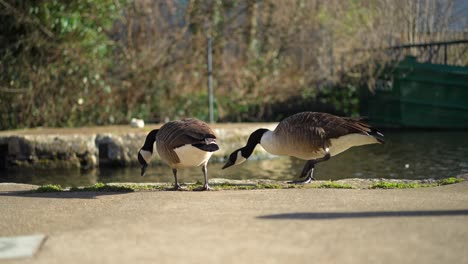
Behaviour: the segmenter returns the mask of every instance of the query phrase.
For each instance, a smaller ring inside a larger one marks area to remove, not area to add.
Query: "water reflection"
[[[432,132],[411,131],[407,132],[386,132],[386,145],[373,145],[354,148],[316,166],[315,178],[321,180],[334,180],[348,178],[395,178],[406,179],[439,178],[454,176],[463,173],[468,173],[468,133],[463,131],[451,132]],[[11,182],[41,184],[53,183],[68,186],[88,185],[98,182],[174,182],[170,167],[154,165],[148,168],[147,176],[143,177],[139,176],[140,171],[139,167],[129,168],[104,168],[87,172],[83,172],[79,170],[27,170],[1,171],[0,182]],[[250,179],[255,178],[260,179],[291,180],[299,175],[305,162],[298,159],[286,157],[279,157],[268,160],[250,160],[239,166],[233,167],[226,170],[220,170],[223,164],[215,163],[209,164],[209,178]],[[187,182],[203,181],[201,168],[179,170],[180,181]]]

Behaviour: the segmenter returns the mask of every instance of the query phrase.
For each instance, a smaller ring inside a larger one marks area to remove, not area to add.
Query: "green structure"
[[[373,93],[364,88],[361,94],[360,107],[361,115],[368,117],[373,124],[382,127],[434,128],[468,128],[468,67],[454,66],[417,62],[415,57],[407,57],[387,71],[377,82]]]

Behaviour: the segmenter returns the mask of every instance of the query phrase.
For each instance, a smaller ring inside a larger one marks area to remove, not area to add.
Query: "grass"
[[[59,185],[50,184],[41,186],[31,192],[39,193],[62,192],[125,192],[148,191],[161,191],[172,190],[172,184],[113,184],[97,183],[93,185],[82,187],[64,188]],[[228,190],[245,190],[268,189],[312,188],[352,189],[356,188],[349,184],[328,181],[316,184],[304,185],[289,184],[282,182],[269,182],[247,183],[214,183],[209,186],[215,191]],[[433,187],[464,182],[463,178],[450,177],[452,178],[441,179],[431,183],[423,183],[413,182],[409,183],[401,182],[389,182],[383,181],[370,185],[367,189],[399,189],[416,188]],[[185,187],[187,191],[194,191],[202,188],[202,182],[197,182],[194,184],[189,184]]]
[[[317,188],[325,188],[342,189],[353,189],[353,187],[351,185],[347,184],[343,184],[330,181],[323,183],[317,186]]]
[[[374,184],[369,187],[371,189],[399,189],[416,188],[427,187],[431,187],[432,184],[409,183],[395,182],[380,182],[375,184]]]
[[[73,192],[83,191],[88,192],[133,192],[134,190],[133,188],[123,185],[110,185],[102,183],[97,183],[95,184],[90,186],[82,187],[74,187],[70,188],[70,191]]]
[[[77,192],[83,191],[86,192],[126,192],[145,191],[164,190],[168,188],[166,186],[158,185],[151,185],[129,184],[111,184],[97,183],[95,184],[90,186],[80,187],[76,187],[70,188],[70,190],[68,191]]]
[[[462,178],[451,177],[449,178],[443,179],[438,181],[439,185],[447,185],[457,183],[463,182],[465,180]]]
[[[34,191],[34,192],[41,193],[58,192],[64,191],[64,190],[60,185],[48,184],[46,185],[41,186]]]
[[[451,178],[442,179],[432,183],[414,183],[392,182],[386,182],[382,181],[372,185],[368,188],[373,189],[402,189],[413,188],[434,187],[462,182],[465,180],[463,178],[449,177]]]
[[[128,192],[143,191],[164,190],[165,186],[153,185],[124,184],[120,185],[100,183],[96,183],[96,184],[88,186],[80,187],[72,187],[68,189],[64,188],[59,185],[49,184],[41,186],[31,192],[39,193],[62,192],[67,192],[65,191],[74,192]]]
[[[301,188],[302,186],[295,185],[291,185],[279,183],[267,183],[245,184],[237,184],[227,183],[223,183],[221,184],[213,184],[212,186],[214,190],[244,190],[265,189],[280,189],[297,188]]]

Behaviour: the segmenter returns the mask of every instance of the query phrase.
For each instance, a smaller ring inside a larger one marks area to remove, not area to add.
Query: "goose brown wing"
[[[291,116],[280,122],[274,132],[280,142],[281,146],[285,146],[293,151],[316,152],[329,145],[329,141],[327,138],[327,132],[323,125],[324,123],[322,119],[324,117],[321,113],[307,112],[303,112]]]
[[[361,121],[363,119],[343,118],[326,113],[310,112],[304,112],[290,116],[282,121],[275,130],[275,132],[279,137],[283,144],[287,144],[293,148],[297,149],[301,149],[305,151],[319,151],[319,150],[330,146],[330,139],[336,138],[353,133],[358,133],[367,134],[371,131],[368,125]]]
[[[336,117],[334,115],[334,120],[327,125],[331,128],[327,129],[331,139],[332,138],[337,138],[346,135],[356,133],[368,135],[371,131],[370,126],[364,122],[362,118],[358,118]]]
[[[353,133],[359,133],[374,137],[379,143],[384,143],[384,135],[377,129],[373,127],[366,123],[364,118],[342,118],[347,121],[347,125],[352,131],[356,131]]]
[[[196,144],[205,143],[205,138],[216,138],[213,131],[211,129],[206,123],[196,119],[184,119],[179,121],[173,121],[165,124],[160,130],[157,136],[157,140],[156,141],[159,154],[170,162],[175,164],[180,162],[179,158],[173,149],[180,147],[187,144]]]

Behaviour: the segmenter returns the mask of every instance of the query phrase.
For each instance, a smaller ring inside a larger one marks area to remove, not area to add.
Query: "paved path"
[[[21,185],[0,185],[0,236],[10,236],[43,233],[49,237],[33,259],[4,261],[0,263],[345,263],[468,263],[468,182],[453,185],[431,188],[392,190],[295,189],[275,190],[191,192],[143,192],[116,194],[96,193],[24,194],[14,192],[28,187]]]

